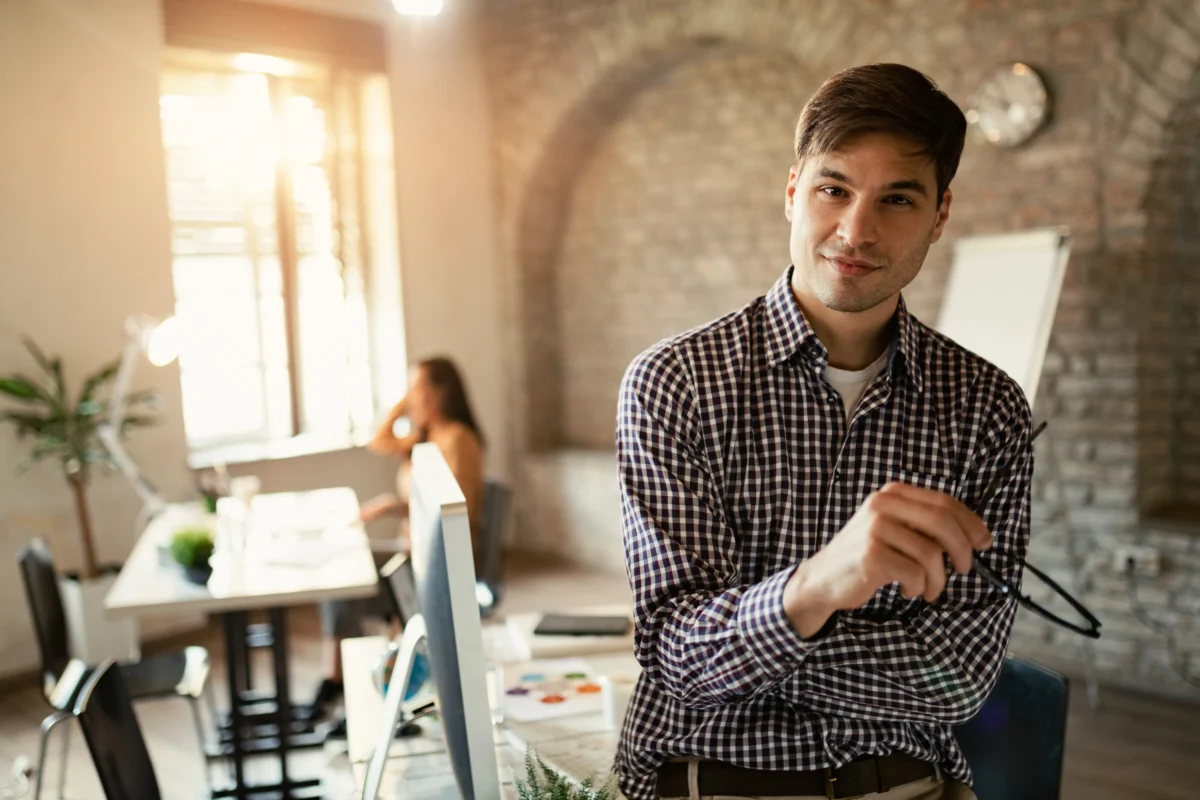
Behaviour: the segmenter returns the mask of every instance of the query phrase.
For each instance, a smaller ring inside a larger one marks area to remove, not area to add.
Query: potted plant
[[[212,533],[208,528],[198,527],[188,527],[177,531],[173,536],[170,547],[172,557],[182,568],[185,576],[188,580],[201,585],[206,584],[212,573],[210,562],[214,549],[214,541]]]
[[[610,775],[603,785],[596,787],[591,777],[577,783],[548,767],[534,751],[530,750],[526,752],[525,762],[526,772],[524,781],[517,779],[516,788],[519,800],[617,800],[613,787],[614,779]]]
[[[93,664],[108,657],[123,659],[138,656],[137,626],[133,620],[109,621],[104,614],[103,601],[118,569],[101,567],[97,561],[92,521],[87,499],[87,488],[96,466],[112,466],[112,459],[97,437],[97,429],[109,412],[109,402],[103,391],[118,373],[119,357],[85,378],[78,396],[70,396],[59,357],[47,357],[33,341],[25,337],[24,344],[42,374],[34,378],[18,372],[0,377],[0,393],[20,404],[17,408],[0,412],[0,421],[14,425],[19,439],[30,443],[30,450],[17,467],[18,475],[27,472],[34,463],[48,459],[60,466],[73,500],[79,536],[80,573],[62,576],[63,599],[75,656]],[[151,392],[131,393],[125,402],[126,412],[119,434],[124,439],[131,429],[155,423],[158,398]]]

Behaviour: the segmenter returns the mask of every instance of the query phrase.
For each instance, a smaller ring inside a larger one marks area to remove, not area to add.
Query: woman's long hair
[[[441,415],[445,420],[459,422],[472,430],[478,439],[482,447],[485,443],[485,437],[473,413],[464,383],[459,371],[452,361],[444,357],[432,357],[420,361],[419,366],[424,372],[437,393]]]

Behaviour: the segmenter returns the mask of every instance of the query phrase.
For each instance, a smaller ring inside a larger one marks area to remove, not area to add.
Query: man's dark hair
[[[934,162],[938,187],[939,204],[957,170],[964,144],[967,122],[961,110],[929,77],[914,69],[900,64],[871,64],[846,69],[829,78],[810,99],[802,111],[796,131],[795,150],[799,164],[808,156],[826,154],[856,137],[873,133],[892,135],[909,141]]]

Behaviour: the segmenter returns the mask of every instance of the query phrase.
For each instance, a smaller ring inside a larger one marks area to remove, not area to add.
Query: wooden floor
[[[1063,800],[1195,800],[1200,797],[1200,707],[1111,689],[1103,692],[1103,708],[1097,713],[1090,712],[1082,691],[1072,696],[1063,791]],[[203,795],[204,776],[198,757],[196,737],[189,713],[181,700],[139,702],[137,710],[166,799],[193,800]],[[621,602],[628,596],[624,580],[545,565],[525,563],[514,567],[504,609],[510,613],[533,610]],[[0,787],[6,786],[9,767],[18,755],[36,758],[40,724],[47,711],[39,689],[31,680],[29,685],[0,694]],[[301,608],[291,614],[294,695],[305,699],[320,677],[319,625],[313,608]],[[325,749],[300,752],[289,765],[293,776],[323,774],[330,799],[353,797],[348,765],[340,747],[330,744]],[[103,797],[77,726],[71,726],[65,797],[75,800]],[[223,706],[220,631],[213,626],[182,641],[166,645],[202,644],[210,649],[216,665],[213,683]],[[51,788],[59,770],[62,725],[52,743],[47,772],[51,779],[43,798],[55,797]],[[267,764],[258,764],[253,774],[260,779],[271,777]],[[261,662],[262,684],[267,685],[267,663]]]

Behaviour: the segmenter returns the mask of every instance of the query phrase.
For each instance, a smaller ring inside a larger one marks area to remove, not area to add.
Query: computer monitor
[[[411,557],[420,613],[407,621],[387,691],[379,739],[368,766],[363,800],[375,800],[382,780],[391,740],[402,716],[403,700],[418,643],[425,639],[446,743],[461,796],[467,800],[498,800],[502,797],[492,729],[470,530],[464,496],[437,446],[432,443],[417,444],[412,453],[411,491],[409,497]]]

